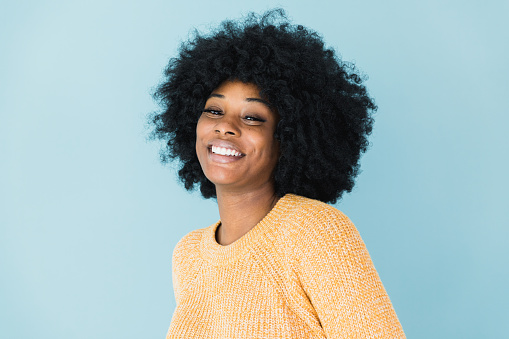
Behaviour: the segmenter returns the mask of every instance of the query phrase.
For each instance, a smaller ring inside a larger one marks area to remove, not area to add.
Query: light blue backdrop
[[[355,190],[336,205],[357,224],[404,328],[409,338],[503,338],[509,333],[508,139],[509,69],[509,1],[323,1],[178,1],[1,1],[0,22],[0,338],[164,338],[174,307],[171,280],[171,253],[178,240],[193,229],[207,226],[219,218],[213,202],[185,192],[176,180],[173,169],[158,162],[159,143],[147,141],[146,115],[157,108],[149,95],[162,76],[162,69],[193,26],[203,30],[227,17],[236,18],[250,10],[262,11],[280,4],[296,22],[315,29],[348,60],[354,61],[370,78],[367,84],[379,107],[371,149],[362,159],[362,171]]]

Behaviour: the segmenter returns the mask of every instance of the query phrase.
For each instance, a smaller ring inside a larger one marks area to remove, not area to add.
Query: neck
[[[223,189],[216,186],[216,192],[221,224],[216,232],[216,239],[219,244],[226,246],[236,241],[258,224],[270,211],[274,206],[278,200],[278,198],[275,193],[273,185],[260,188],[259,190],[247,192],[234,192]]]

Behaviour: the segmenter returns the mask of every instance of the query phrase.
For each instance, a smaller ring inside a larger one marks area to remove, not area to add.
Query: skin
[[[260,90],[256,85],[237,81],[227,81],[213,91],[207,101],[196,128],[196,152],[201,166],[206,176],[215,186],[221,223],[216,232],[216,241],[222,245],[229,245],[251,230],[273,207],[278,199],[275,193],[273,174],[279,155],[279,144],[274,135],[279,116],[260,95]],[[220,155],[212,151],[212,146],[225,148],[231,149],[234,155]]]

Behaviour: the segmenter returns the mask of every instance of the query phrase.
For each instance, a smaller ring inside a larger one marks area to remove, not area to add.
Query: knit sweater
[[[299,338],[406,338],[391,303],[359,234],[352,222],[341,212],[325,203],[295,195],[287,194],[279,200],[272,210],[251,230],[232,244],[224,247],[216,242],[215,233],[220,222],[205,228],[193,231],[179,241],[173,253],[173,280],[176,304],[167,338]]]

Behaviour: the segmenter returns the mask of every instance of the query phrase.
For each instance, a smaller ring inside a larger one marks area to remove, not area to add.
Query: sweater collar
[[[222,266],[230,264],[249,253],[249,249],[258,242],[261,237],[274,230],[277,226],[279,217],[284,214],[292,204],[295,195],[291,194],[287,194],[278,200],[276,204],[266,216],[256,225],[249,231],[240,238],[231,244],[224,246],[216,242],[216,231],[222,221],[219,221],[212,225],[206,228],[203,234],[200,249],[202,257],[214,266]]]

